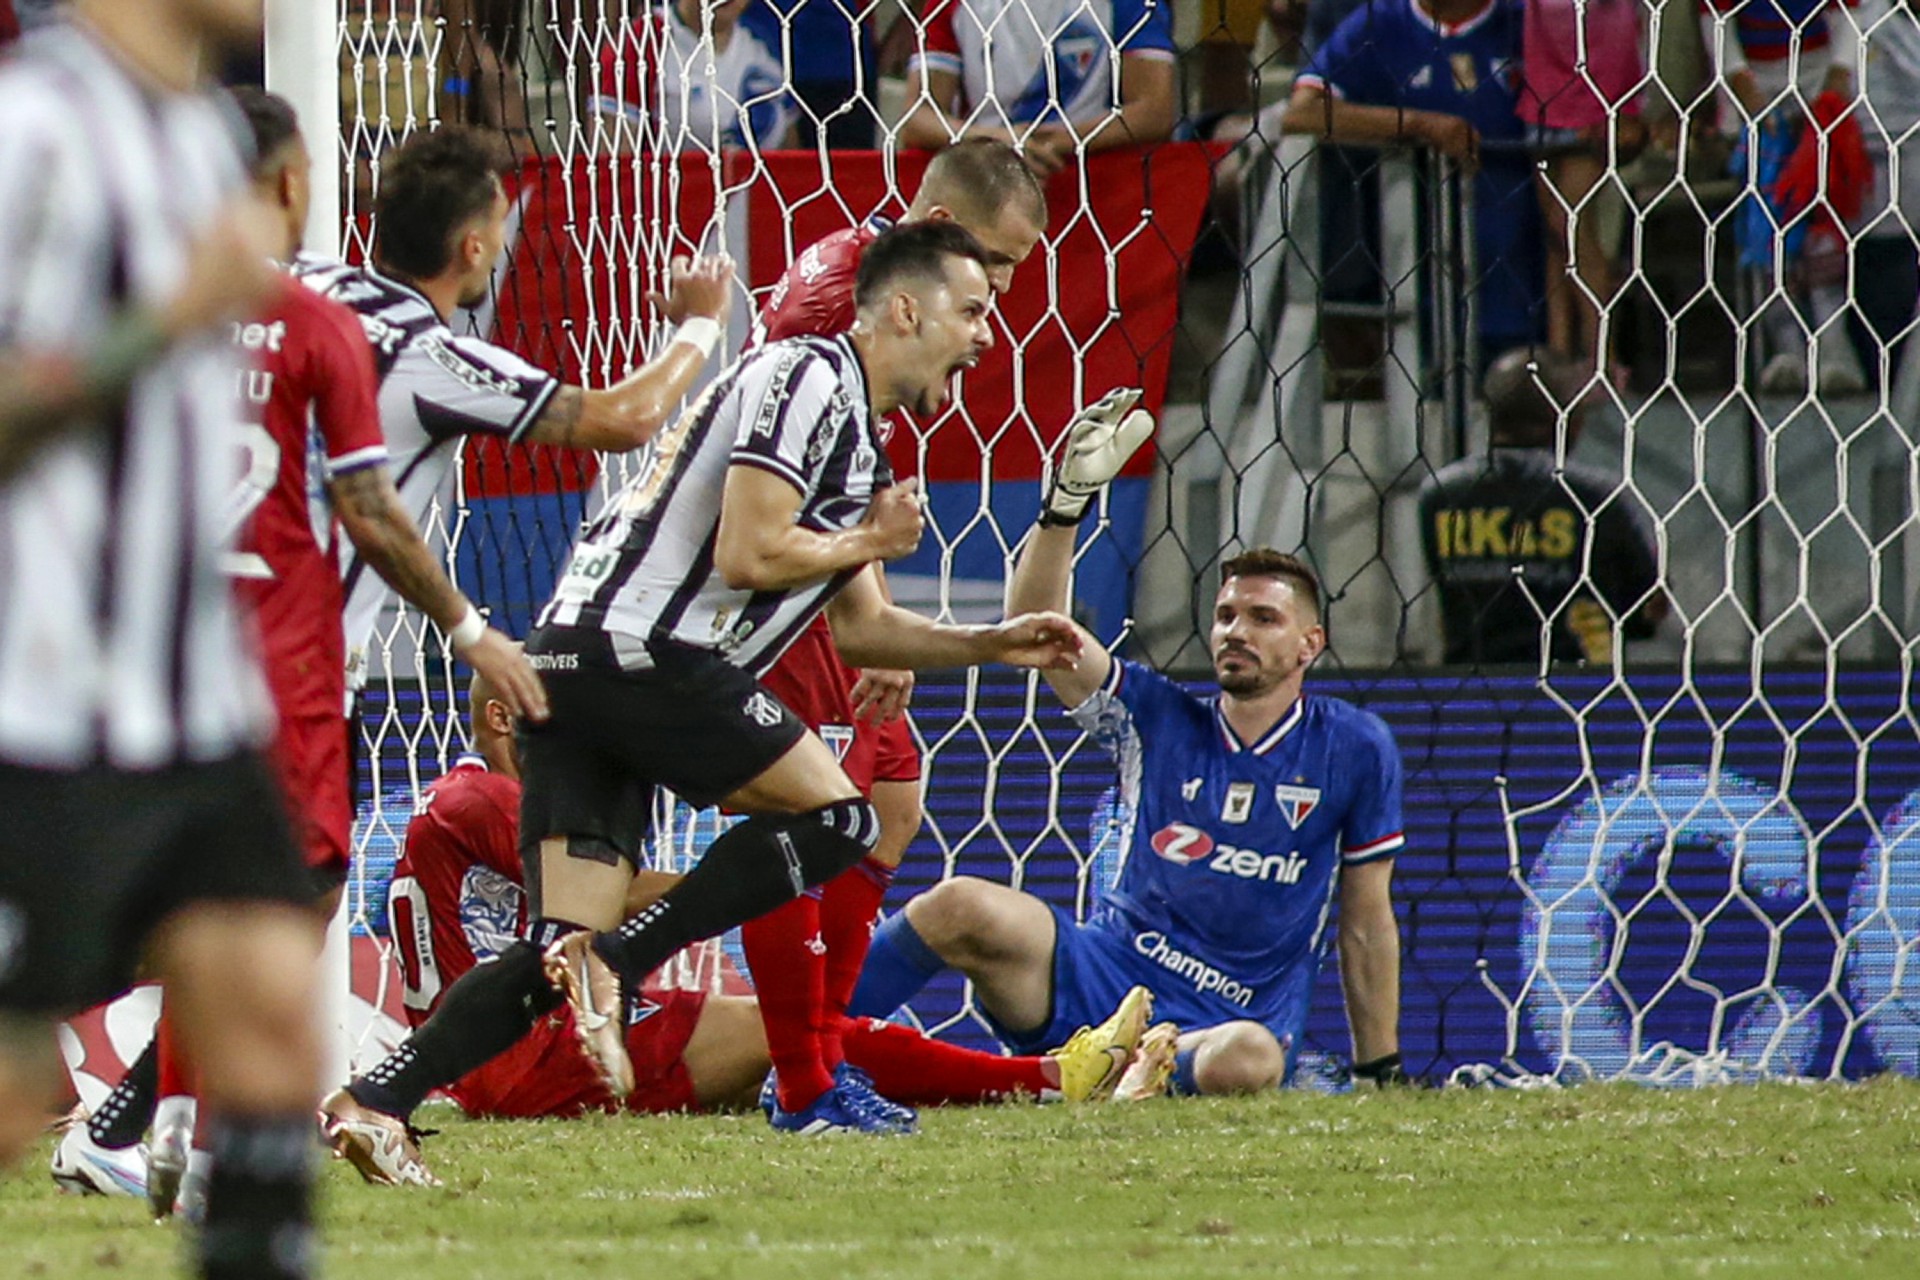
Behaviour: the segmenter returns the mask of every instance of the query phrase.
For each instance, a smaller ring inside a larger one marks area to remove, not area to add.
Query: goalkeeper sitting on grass
[[[1073,718],[1113,754],[1119,767],[1125,848],[1122,873],[1083,925],[1067,910],[1005,886],[972,877],[954,877],[912,900],[878,930],[850,1012],[882,1017],[908,1000],[942,969],[957,968],[973,981],[979,1005],[1014,1052],[1032,1052],[1111,1009],[1136,983],[1151,988],[1162,1021],[1148,1031],[1116,1095],[1254,1092],[1281,1084],[1300,1046],[1332,895],[1339,893],[1338,947],[1358,1078],[1403,1083],[1397,1031],[1399,943],[1389,888],[1394,853],[1401,845],[1401,761],[1390,732],[1378,718],[1339,699],[1302,692],[1303,677],[1326,643],[1319,584],[1311,569],[1293,556],[1259,548],[1226,560],[1213,614],[1210,644],[1219,696],[1199,699],[1157,672],[1107,654],[1088,637],[1079,666],[1044,673]],[[1076,529],[1094,495],[1112,479],[1153,428],[1134,391],[1113,394],[1075,421],[1038,525],[1020,555],[1008,593],[1008,613],[1065,608]]]

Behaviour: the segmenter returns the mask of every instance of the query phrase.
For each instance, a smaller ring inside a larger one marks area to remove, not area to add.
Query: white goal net
[[[1160,422],[1154,447],[1091,521],[1076,583],[1084,619],[1108,643],[1205,684],[1207,611],[1223,554],[1261,543],[1304,550],[1328,584],[1331,644],[1312,685],[1371,707],[1393,726],[1405,759],[1407,843],[1395,880],[1404,940],[1403,1038],[1411,1067],[1509,1080],[1631,1077],[1657,1083],[1919,1071],[1920,725],[1912,710],[1920,344],[1907,342],[1920,283],[1920,20],[1905,1],[1723,0],[1315,0],[1295,6],[1155,0],[688,0],[660,13],[626,0],[342,0],[338,47],[346,253],[367,254],[381,155],[416,131],[459,120],[497,131],[514,150],[512,246],[473,329],[577,381],[602,385],[644,358],[661,336],[641,301],[675,253],[727,249],[752,305],[813,239],[906,205],[928,153],[909,145],[929,124],[1069,138],[1048,185],[1053,221],[997,312],[997,348],[945,415],[896,441],[896,468],[925,478],[933,500],[926,544],[890,576],[905,604],[958,620],[996,615],[1005,571],[1036,510],[1045,457],[1072,409],[1117,385],[1143,386]],[[991,671],[922,680],[914,710],[929,811],[889,905],[945,875],[984,874],[1085,910],[1118,860],[1105,839],[1110,766],[1029,680]],[[436,526],[461,585],[522,634],[610,477],[596,461],[470,445]],[[354,899],[367,947],[384,935],[384,880],[416,795],[461,748],[462,678],[430,625],[397,611],[383,627],[368,704]],[[1514,344],[1562,351],[1580,370],[1520,489],[1450,498],[1442,472],[1489,449],[1485,365]],[[1477,171],[1422,145],[1337,149],[1314,138],[1339,112],[1284,110],[1300,69],[1341,104],[1428,113],[1448,90],[1478,125]],[[1126,102],[1160,84],[1169,71],[1175,136],[1112,148],[1115,111],[1067,101],[1106,74]],[[1314,1067],[1348,1047],[1331,964],[1309,1028]],[[983,1034],[958,983],[933,986],[915,1012],[959,1038]],[[1514,616],[1520,638],[1466,659],[1462,627]],[[661,849],[697,857],[711,818],[670,814]],[[1649,580],[1623,579],[1606,539],[1643,537]],[[1565,490],[1575,523],[1562,530],[1524,504]],[[1477,615],[1444,599],[1475,584],[1510,594]],[[1006,71],[1017,48],[1039,59],[1025,78]]]

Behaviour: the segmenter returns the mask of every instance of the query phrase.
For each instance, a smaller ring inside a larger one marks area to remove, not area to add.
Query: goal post
[[[1306,552],[1328,582],[1331,645],[1308,687],[1359,702],[1388,720],[1405,758],[1408,844],[1395,869],[1403,942],[1403,1040],[1412,1065],[1489,1081],[1632,1079],[1659,1084],[1920,1071],[1920,836],[1914,835],[1920,735],[1912,704],[1920,344],[1870,315],[1901,245],[1914,257],[1920,209],[1888,199],[1828,233],[1828,258],[1743,281],[1735,239],[1761,179],[1730,157],[1738,114],[1702,65],[1695,0],[1541,0],[1576,16],[1634,8],[1649,70],[1605,120],[1644,119],[1655,141],[1638,161],[1611,147],[1588,194],[1541,190],[1613,263],[1605,296],[1571,264],[1563,284],[1596,307],[1613,352],[1588,380],[1584,435],[1564,405],[1545,473],[1597,476],[1581,517],[1628,509],[1645,524],[1670,614],[1647,640],[1614,633],[1628,607],[1598,609],[1612,652],[1583,663],[1445,666],[1440,593],[1423,552],[1417,496],[1432,476],[1489,444],[1478,379],[1494,353],[1478,280],[1508,259],[1479,239],[1482,188],[1466,171],[1405,148],[1356,156],[1281,131],[1282,54],[1269,58],[1257,117],[1206,137],[1078,156],[1048,180],[1053,222],[997,311],[995,350],[948,411],[895,442],[895,465],[926,480],[933,500],[923,549],[890,577],[905,603],[949,619],[991,618],[1066,417],[1113,385],[1144,385],[1160,420],[1154,448],[1109,494],[1080,551],[1077,598],[1101,639],[1206,687],[1206,617],[1224,549],[1266,540]],[[275,3],[269,74],[296,96],[316,140],[338,84],[337,214],[339,251],[365,256],[381,155],[415,131],[459,118],[498,130],[514,149],[512,243],[490,302],[460,322],[572,378],[596,385],[622,373],[661,341],[642,299],[676,252],[727,246],[741,273],[735,348],[759,296],[812,240],[907,204],[926,158],[889,135],[908,104],[895,65],[856,78],[848,102],[880,123],[873,150],[780,146],[642,118],[625,144],[592,113],[602,55],[617,63],[640,2],[433,5],[422,0]],[[915,707],[929,814],[888,905],[944,876],[985,874],[1084,913],[1114,873],[1109,765],[1032,678],[995,672],[923,678]],[[430,530],[461,580],[509,628],[524,631],[572,537],[627,464],[471,444]],[[384,621],[364,728],[372,765],[356,828],[355,927],[363,953],[384,931],[383,881],[416,795],[461,749],[461,675],[425,620],[394,610]],[[1920,168],[1920,23],[1908,5],[1823,8],[1824,22],[1863,24],[1866,148],[1883,185]],[[1315,1000],[1305,1078],[1336,1079],[1347,1036],[1331,962]],[[968,991],[942,980],[913,1012],[944,1035],[984,1040]],[[662,856],[697,858],[718,819],[664,810]],[[1841,341],[1872,356],[1865,387],[1822,382],[1822,350]],[[710,26],[681,33],[683,86],[724,66]],[[1524,534],[1488,509],[1461,539],[1525,561]],[[1543,176],[1571,147],[1564,137],[1481,158]],[[1221,54],[1180,28],[1187,103]],[[1838,312],[1800,299],[1837,255],[1844,267]],[[1913,49],[1915,109],[1903,116],[1888,69]],[[924,7],[908,6],[898,45],[925,48]],[[1792,57],[1827,47],[1804,21],[1786,36]],[[993,0],[991,11],[1029,19],[1059,6]],[[1790,85],[1775,106],[1797,120],[1813,99]],[[1800,368],[1767,366],[1799,334]],[[1547,599],[1534,621],[1550,630],[1568,607]],[[1761,304],[1787,302],[1784,328]]]

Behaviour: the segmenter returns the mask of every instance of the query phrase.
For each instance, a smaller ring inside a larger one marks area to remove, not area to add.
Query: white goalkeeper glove
[[[1119,474],[1126,462],[1151,435],[1155,424],[1150,412],[1135,408],[1143,393],[1137,389],[1115,389],[1077,414],[1067,428],[1062,454],[1053,474],[1039,522],[1046,526],[1075,526],[1084,518],[1093,497]]]

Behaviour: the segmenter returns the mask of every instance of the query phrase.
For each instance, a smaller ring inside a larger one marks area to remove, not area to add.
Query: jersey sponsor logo
[[[1204,858],[1214,850],[1213,839],[1203,831],[1183,823],[1175,823],[1163,828],[1152,836],[1150,844],[1156,854],[1162,858],[1180,865],[1185,865]]]
[[[756,691],[743,703],[742,710],[745,715],[763,728],[773,728],[780,724],[783,718],[783,711],[778,702],[764,692]]]
[[[1322,792],[1318,789],[1299,785],[1278,784],[1274,788],[1274,796],[1283,816],[1291,828],[1298,829],[1320,802]]]
[[[488,960],[500,954],[518,939],[523,890],[515,882],[486,866],[470,866],[463,876],[458,911],[461,927],[476,961]]]
[[[1308,863],[1296,851],[1285,854],[1266,854],[1216,841],[1204,831],[1184,823],[1173,823],[1156,832],[1149,841],[1151,849],[1163,859],[1182,866],[1205,860],[1208,870],[1241,879],[1290,885],[1298,883]]]
[[[1255,785],[1250,782],[1233,782],[1229,787],[1222,810],[1221,817],[1223,822],[1234,824],[1244,824],[1249,820],[1255,795]]]
[[[279,353],[282,349],[288,328],[284,321],[275,321],[270,324],[259,322],[235,322],[231,324],[229,337],[232,344],[247,350]]]
[[[479,365],[456,350],[441,335],[427,334],[418,341],[418,347],[428,358],[466,386],[476,391],[510,397],[517,396],[519,389],[515,382]]]
[[[535,671],[569,671],[578,670],[580,666],[579,654],[567,653],[558,654],[534,654],[526,655],[527,662]]]
[[[1158,931],[1149,931],[1135,935],[1134,946],[1137,953],[1191,984],[1197,992],[1218,994],[1223,999],[1244,1008],[1250,1006],[1256,993],[1253,988],[1232,978],[1222,971],[1170,945],[1165,934]]]

